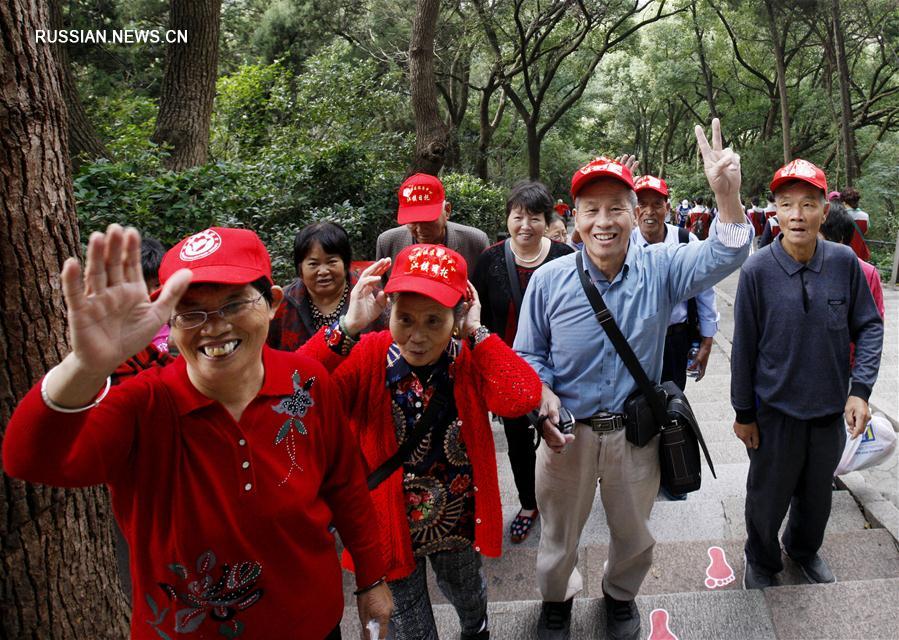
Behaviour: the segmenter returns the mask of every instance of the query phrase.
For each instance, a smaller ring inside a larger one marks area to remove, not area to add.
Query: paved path
[[[742,591],[745,482],[748,464],[745,448],[732,432],[733,413],[729,405],[729,357],[733,323],[732,302],[738,281],[735,274],[717,287],[721,326],[705,378],[698,383],[689,380],[687,391],[708,442],[719,476],[715,481],[705,468],[702,488],[683,502],[656,501],[649,524],[658,541],[653,565],[636,601],[644,621],[642,638],[649,638],[657,608],[668,611],[670,630],[682,640],[757,639],[899,639],[899,621],[895,613],[899,595],[899,550],[887,507],[895,512],[896,461],[877,469],[849,475],[841,486],[850,490],[835,490],[833,510],[822,550],[840,580],[836,585],[809,585],[788,558],[777,587],[760,591]],[[490,601],[491,638],[503,640],[533,639],[540,597],[536,588],[535,563],[540,524],[524,544],[512,545],[508,539],[508,526],[517,511],[517,500],[501,427],[494,428],[506,530],[503,557],[484,561]],[[598,498],[581,540],[579,565],[586,585],[575,601],[572,634],[574,640],[603,638],[604,621],[601,588],[602,564],[608,553],[609,530]],[[897,392],[896,360],[899,347],[895,323],[888,323],[883,366],[871,403],[895,420]],[[432,575],[430,593],[441,638],[458,638],[458,621],[454,611],[433,583]],[[352,593],[352,577],[346,576],[347,607],[343,624],[344,638],[359,637]],[[729,569],[720,585],[708,587],[710,557],[720,549]],[[887,292],[887,317],[899,318],[899,292]]]

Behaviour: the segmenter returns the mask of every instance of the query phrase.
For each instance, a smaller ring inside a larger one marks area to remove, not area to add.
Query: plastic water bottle
[[[688,377],[693,378],[698,377],[700,372],[698,367],[695,367],[696,361],[699,351],[699,342],[693,342],[689,351],[688,356],[686,373]]]

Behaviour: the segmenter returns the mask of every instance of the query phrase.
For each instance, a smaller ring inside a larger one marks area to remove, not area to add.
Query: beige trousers
[[[633,600],[652,564],[652,554],[655,541],[648,528],[651,510],[659,488],[658,436],[641,449],[626,441],[624,430],[597,434],[587,425],[576,423],[575,440],[561,453],[554,452],[542,441],[536,459],[536,496],[541,519],[541,530],[537,561],[538,587],[545,601],[560,602],[571,598],[584,588],[582,578],[576,567],[581,532],[590,514],[598,482],[610,532],[609,552],[604,572],[603,587],[606,593],[618,600]]]

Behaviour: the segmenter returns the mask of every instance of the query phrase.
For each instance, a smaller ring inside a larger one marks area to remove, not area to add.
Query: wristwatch
[[[473,349],[490,335],[490,330],[481,324],[478,328],[468,334],[468,339],[470,348]]]

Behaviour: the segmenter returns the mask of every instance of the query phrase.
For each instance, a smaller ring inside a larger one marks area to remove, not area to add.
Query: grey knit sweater
[[[735,303],[735,325],[731,364],[731,402],[740,423],[754,422],[759,401],[797,419],[804,420],[842,413],[848,393],[868,400],[880,366],[884,325],[855,255],[849,247],[819,240],[813,258],[805,266],[786,254],[780,238],[750,257],[742,268]],[[850,390],[849,348],[850,340],[856,343]]]

